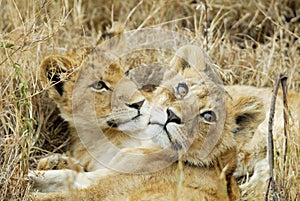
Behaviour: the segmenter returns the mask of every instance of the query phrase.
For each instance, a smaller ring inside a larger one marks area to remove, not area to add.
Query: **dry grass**
[[[220,66],[223,79],[226,84],[247,84],[261,87],[272,86],[278,72],[286,72],[289,78],[289,89],[300,91],[300,2],[296,0],[269,0],[257,1],[247,0],[243,1],[233,0],[189,1],[161,0],[153,1],[130,1],[130,2],[106,0],[60,0],[56,1],[46,0],[0,0],[0,94],[0,200],[27,200],[30,187],[25,176],[30,168],[34,168],[39,158],[50,152],[61,152],[65,150],[69,140],[67,126],[60,118],[54,105],[47,97],[45,91],[38,81],[39,65],[44,57],[51,54],[64,54],[67,50],[95,44],[100,31],[104,30],[110,23],[112,19],[125,22],[127,30],[153,26],[178,31],[185,31],[190,33],[194,39],[199,41],[208,52],[213,61]],[[288,154],[288,166],[284,170],[281,157],[276,157],[276,180],[281,200],[292,200],[299,199],[299,154],[299,137],[289,140],[290,148]]]

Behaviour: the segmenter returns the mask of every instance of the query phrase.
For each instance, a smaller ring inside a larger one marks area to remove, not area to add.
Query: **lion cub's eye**
[[[177,94],[182,98],[186,96],[187,95],[189,91],[188,86],[184,83],[179,83],[176,88]]]
[[[212,111],[208,111],[204,112],[200,114],[203,119],[207,122],[212,123],[212,122],[216,122],[217,118],[216,119],[216,114]]]
[[[109,90],[109,87],[102,81],[97,81],[93,83],[94,84],[89,85],[93,90],[97,91],[101,91],[102,89]]]

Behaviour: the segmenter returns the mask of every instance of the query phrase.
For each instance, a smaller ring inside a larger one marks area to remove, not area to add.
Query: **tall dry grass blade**
[[[283,94],[283,104],[284,108],[283,109],[284,127],[284,157],[283,161],[284,165],[284,171],[285,173],[286,166],[287,150],[288,144],[287,127],[289,125],[288,118],[288,111],[289,111],[288,107],[287,96],[288,90],[287,85],[288,87],[287,80],[288,80],[287,76],[283,76],[280,81],[281,81],[281,85]]]

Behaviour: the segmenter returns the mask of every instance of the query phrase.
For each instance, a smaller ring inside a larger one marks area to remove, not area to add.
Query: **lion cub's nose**
[[[139,110],[140,110],[142,106],[145,101],[146,100],[144,100],[131,104],[126,104],[128,107],[133,108]]]
[[[173,122],[177,124],[181,124],[181,120],[172,110],[168,108],[167,111],[167,123],[172,122]]]

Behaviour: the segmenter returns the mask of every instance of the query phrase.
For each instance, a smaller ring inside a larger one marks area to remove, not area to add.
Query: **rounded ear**
[[[49,89],[51,92],[51,96],[63,96],[63,91],[64,83],[68,78],[68,73],[70,73],[76,65],[76,62],[69,58],[69,57],[57,55],[53,55],[45,58],[42,62],[40,66],[40,79],[45,85],[49,84],[54,86]]]
[[[250,140],[253,136],[258,126],[262,123],[265,118],[265,110],[263,104],[263,103],[259,98],[252,96],[241,96],[243,97],[239,97],[236,101],[234,101],[232,110],[233,112],[235,122],[237,126],[233,132],[238,141],[242,140],[243,141]]]
[[[103,33],[100,37],[96,44],[96,46],[107,53],[109,53],[117,57],[122,54],[127,44],[126,43],[126,38],[124,32],[124,26],[122,23],[118,22],[112,22],[112,27],[108,30]]]
[[[175,54],[175,55],[171,61],[171,66],[174,71],[179,72],[185,70],[186,68],[190,68],[192,67],[196,68],[201,71],[204,72],[204,71],[206,67],[206,61],[205,56],[203,50],[199,47],[195,45],[185,45],[177,50]]]
[[[97,45],[106,40],[118,35],[122,35],[123,37],[124,33],[124,25],[122,23],[114,21],[113,23],[112,21],[112,25],[110,29],[102,33],[98,41],[97,40]]]
[[[222,84],[222,81],[219,75],[219,73],[217,69],[215,69],[216,66],[212,64],[208,57],[204,51],[203,49],[196,45],[185,45],[180,48],[176,51],[175,55],[171,61],[171,72],[164,77],[168,78],[174,76],[174,74],[181,72],[182,74],[186,69],[190,69],[189,72],[192,74],[199,73],[206,78],[207,78],[217,84]],[[193,69],[192,71],[191,69],[192,67]]]

